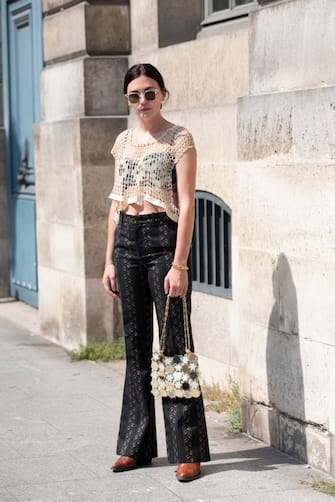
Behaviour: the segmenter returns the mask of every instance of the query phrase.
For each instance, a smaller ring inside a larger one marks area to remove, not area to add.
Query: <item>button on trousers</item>
[[[130,456],[143,463],[157,456],[157,448],[154,398],[151,392],[151,362],[153,338],[153,304],[155,308],[160,334],[162,329],[166,299],[164,288],[164,279],[172,264],[176,244],[177,226],[165,213],[133,216],[121,213],[119,222],[115,231],[114,258],[122,308],[127,361],[120,426],[116,454]],[[206,424],[202,396],[198,398],[162,398],[168,457],[169,463],[204,462],[210,459]],[[168,319],[166,353],[171,355],[184,353],[185,349],[182,302],[180,298],[171,298],[170,311]],[[189,275],[189,285],[187,300],[189,315],[191,307],[191,275]],[[191,343],[193,348],[192,334]]]

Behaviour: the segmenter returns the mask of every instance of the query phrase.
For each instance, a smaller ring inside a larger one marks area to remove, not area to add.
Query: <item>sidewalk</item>
[[[0,502],[52,502],[56,501],[71,502],[220,502],[331,502],[334,498],[317,492],[303,482],[315,477],[327,479],[322,474],[269,447],[242,434],[232,437],[225,437],[222,419],[214,411],[207,414],[212,461],[202,466],[202,477],[192,483],[180,483],[175,479],[174,466],[167,464],[161,406],[157,406],[157,421],[160,457],[154,460],[152,466],[125,473],[114,473],[108,468],[114,459],[119,420],[124,370],[124,362],[96,363],[85,361],[72,363],[63,350],[38,336],[37,311],[16,301],[15,303],[0,303]]]

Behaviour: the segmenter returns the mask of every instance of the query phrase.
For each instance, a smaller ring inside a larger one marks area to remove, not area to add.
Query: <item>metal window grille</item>
[[[193,290],[224,297],[231,298],[231,210],[222,200],[209,192],[201,191],[196,191],[196,210],[195,225],[192,246],[192,268]]]

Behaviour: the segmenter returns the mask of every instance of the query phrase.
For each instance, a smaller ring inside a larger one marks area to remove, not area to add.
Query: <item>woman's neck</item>
[[[136,128],[139,133],[142,133],[155,134],[160,132],[167,128],[167,125],[171,125],[169,122],[160,115],[159,117],[156,117],[151,120],[139,120],[139,122]]]

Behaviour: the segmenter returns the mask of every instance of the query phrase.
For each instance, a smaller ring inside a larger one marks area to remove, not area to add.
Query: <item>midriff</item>
[[[155,213],[166,212],[166,208],[156,206],[147,201],[144,201],[140,203],[135,203],[129,204],[121,210],[126,214],[131,215],[133,215],[131,216],[150,214]]]

